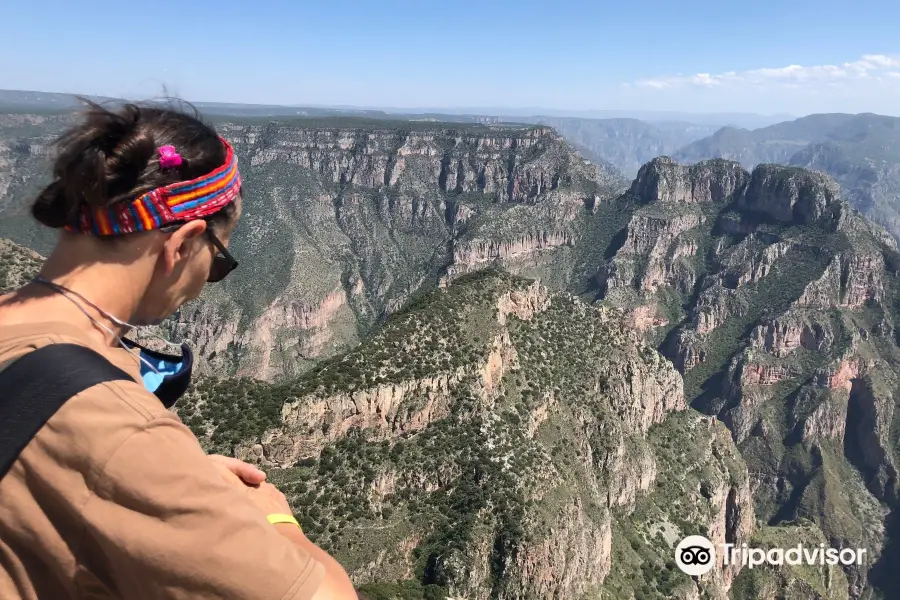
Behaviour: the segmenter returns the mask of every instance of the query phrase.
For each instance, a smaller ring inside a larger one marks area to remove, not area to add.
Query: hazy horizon
[[[773,114],[769,115],[749,112],[696,112],[665,110],[591,109],[550,109],[541,107],[491,106],[382,106],[339,104],[268,104],[223,102],[214,100],[183,98],[188,102],[201,107],[215,107],[239,109],[260,109],[259,114],[290,115],[293,110],[301,111],[311,109],[341,112],[364,112],[405,115],[461,116],[510,118],[561,117],[599,119],[635,119],[657,123],[682,121],[699,125],[739,126],[751,129],[798,118],[807,115]],[[50,107],[66,108],[78,105],[78,97],[109,99],[114,98],[85,92],[0,89],[0,106],[26,108],[32,106],[43,109]],[[115,98],[120,100],[143,101],[161,98],[163,94],[141,98]]]
[[[555,108],[536,106],[512,105],[475,106],[455,105],[435,105],[431,106],[411,105],[378,105],[343,103],[328,104],[295,102],[287,103],[261,102],[236,102],[205,98],[184,98],[186,101],[197,104],[250,107],[306,108],[419,113],[435,113],[466,115],[490,115],[503,116],[513,114],[520,116],[547,116],[559,113],[609,114],[620,113],[624,114],[629,113],[703,115],[742,115],[794,119],[813,114],[765,113],[750,111],[689,111],[673,110],[665,108],[649,109],[609,108],[604,109],[577,107]],[[165,97],[165,90],[161,90],[160,94],[140,97],[109,96],[91,91],[78,90],[22,89],[0,88],[0,92],[70,96],[73,100],[80,96],[91,98],[95,97],[136,101]]]

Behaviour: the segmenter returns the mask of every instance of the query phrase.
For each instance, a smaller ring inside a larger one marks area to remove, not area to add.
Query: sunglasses
[[[238,267],[238,263],[234,257],[230,254],[222,243],[212,232],[208,227],[206,231],[207,236],[218,251],[212,262],[207,280],[207,282],[212,283],[218,282],[222,280]]]
[[[221,281],[237,268],[238,264],[236,260],[227,250],[222,242],[214,235],[209,227],[205,231],[206,236],[216,249],[218,253],[214,256],[207,279],[207,283],[213,283]],[[172,233],[185,224],[183,223],[177,223],[160,228],[160,231],[167,233]]]

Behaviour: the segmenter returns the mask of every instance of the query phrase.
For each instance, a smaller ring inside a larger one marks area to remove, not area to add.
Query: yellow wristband
[[[299,523],[292,515],[286,514],[267,514],[267,519],[270,524],[287,523],[293,524],[302,530],[302,528]]]

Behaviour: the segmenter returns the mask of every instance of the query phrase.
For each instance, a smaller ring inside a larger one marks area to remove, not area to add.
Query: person
[[[61,231],[57,244],[34,281],[0,299],[0,375],[30,353],[51,344],[74,344],[95,351],[129,378],[100,383],[66,400],[26,444],[0,480],[0,599],[19,599],[306,599],[357,598],[350,579],[339,564],[305,537],[284,496],[253,466],[221,456],[207,456],[190,430],[166,407],[187,387],[192,359],[187,345],[175,362],[125,340],[131,328],[158,323],[199,294],[206,283],[222,280],[238,265],[226,248],[241,214],[241,180],[233,148],[197,116],[170,104],[130,104],[113,108],[90,104],[83,120],[60,138],[51,181],[32,204],[32,215],[42,224]],[[55,375],[51,364],[44,375],[51,383]]]

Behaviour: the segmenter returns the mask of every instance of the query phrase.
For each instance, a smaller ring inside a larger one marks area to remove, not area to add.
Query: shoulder
[[[58,414],[86,411],[119,412],[121,417],[145,421],[165,416],[168,412],[159,400],[152,394],[146,391],[141,382],[139,357],[125,350],[97,345],[97,341],[81,329],[68,323],[47,322],[0,327],[0,372],[32,352],[54,345],[73,345],[83,347],[87,356],[78,355],[77,360],[65,355],[65,360],[78,364],[69,365],[70,369],[94,369],[100,375],[104,374],[103,366],[119,375],[115,380],[93,385],[76,394],[65,403]],[[72,379],[61,376],[59,363],[47,364],[43,375],[51,384],[54,379],[65,381]]]
[[[82,481],[89,491],[101,475],[106,464],[126,441],[150,427],[169,426],[196,443],[191,433],[174,414],[164,408],[155,397],[133,381],[108,381],[91,387],[65,402],[28,443],[13,468],[26,470],[32,475],[43,474],[50,479]]]
[[[33,419],[24,419],[22,431],[10,433],[22,436],[27,443],[10,470],[11,475],[46,478],[49,484],[54,480],[66,483],[71,477],[73,485],[79,481],[90,486],[102,470],[104,464],[123,441],[155,420],[179,422],[177,417],[139,383],[140,373],[136,358],[126,351],[98,347],[81,331],[68,323],[50,323],[0,327],[0,378],[4,368],[9,368],[32,353],[55,344],[72,344],[94,351],[100,365],[77,361],[72,364],[55,362],[49,358],[46,367],[38,361],[41,382],[36,384],[37,394],[43,388],[45,394],[70,384],[73,395],[67,398],[65,392],[57,397],[58,409],[52,401],[45,407],[49,411],[55,409],[36,433],[29,429],[34,423]],[[121,377],[92,385],[89,376],[86,389],[80,386],[84,380],[74,383],[80,377],[65,376],[63,369],[90,371],[97,370],[96,380],[103,380],[106,376],[100,366],[114,371]]]

